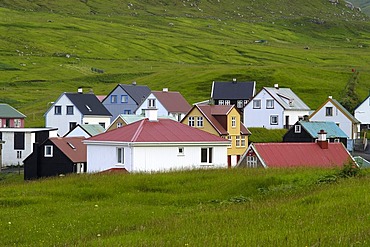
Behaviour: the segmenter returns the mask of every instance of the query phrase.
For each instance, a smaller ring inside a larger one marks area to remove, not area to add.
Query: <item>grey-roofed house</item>
[[[23,128],[24,126],[24,120],[26,117],[25,115],[9,105],[1,102],[0,107],[0,127],[9,128]]]
[[[99,124],[77,124],[74,129],[71,130],[62,137],[77,137],[82,136],[86,138],[105,132],[105,128]]]
[[[98,99],[93,93],[88,93],[84,94],[80,89],[78,93],[65,93],[61,94],[59,98],[54,102],[44,115],[46,127],[58,127],[58,135],[62,136],[77,126],[77,124],[99,124],[105,128],[110,124],[110,120],[111,114]]]
[[[139,105],[148,97],[151,91],[147,86],[143,85],[138,85],[135,83],[131,84],[118,84],[105,98],[102,102],[104,106],[108,109],[112,116],[111,118],[112,122],[119,114],[134,114]]]
[[[288,131],[283,137],[283,142],[316,142],[320,131],[323,130],[327,133],[327,140],[330,142],[339,142],[343,143],[346,148],[347,146],[347,142],[348,136],[333,122],[327,122],[319,121],[315,122],[306,120],[297,121]]]
[[[241,81],[238,81],[234,78],[231,82],[225,82],[213,81],[212,86],[211,95],[211,99],[215,105],[235,105],[238,110],[242,112],[245,105],[251,100],[255,93],[255,89],[256,81],[250,81],[245,82]]]
[[[274,87],[263,87],[244,108],[243,117],[245,127],[262,127],[268,129],[282,129],[284,128],[289,129],[293,123],[303,119],[304,117],[309,115],[311,109],[289,88],[280,88],[278,84],[275,84]]]

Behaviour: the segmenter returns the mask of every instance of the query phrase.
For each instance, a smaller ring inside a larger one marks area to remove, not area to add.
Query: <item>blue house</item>
[[[137,85],[134,83],[130,85],[126,84],[118,84],[105,98],[102,102],[103,104],[108,110],[112,115],[111,120],[116,119],[118,115],[123,114],[133,114],[141,103],[148,97],[151,91],[147,86],[141,85]]]

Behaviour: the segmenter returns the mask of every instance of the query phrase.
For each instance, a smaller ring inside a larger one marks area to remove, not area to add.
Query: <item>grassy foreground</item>
[[[178,172],[162,174],[94,175],[71,176],[28,182],[23,181],[21,175],[13,175],[9,177],[0,176],[0,216],[1,246],[356,246],[367,246],[370,241],[369,189],[370,177],[367,173],[355,178],[337,179],[338,170],[309,169],[261,170],[233,169],[235,170],[203,170]]]

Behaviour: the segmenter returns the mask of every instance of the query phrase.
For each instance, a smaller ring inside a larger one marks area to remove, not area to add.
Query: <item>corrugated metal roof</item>
[[[290,88],[283,88],[267,87],[262,88],[265,89],[282,107],[286,110],[311,110]]]
[[[105,130],[106,129],[99,124],[83,124],[79,126],[81,126],[81,128],[82,128],[89,134],[91,135],[89,136],[94,136],[98,134],[103,133]]]
[[[87,139],[87,141],[126,142],[159,142],[163,143],[170,142],[215,142],[217,143],[224,142],[228,143],[228,140],[201,130],[189,126],[170,119],[160,119],[157,121],[150,121],[147,119],[143,119],[143,120],[103,133]]]
[[[225,82],[218,82],[214,81],[213,84],[212,88],[211,97],[214,99],[225,99],[229,100],[236,99],[242,99],[247,100],[251,99],[254,95],[255,91],[255,81],[243,82],[239,81]]]
[[[83,137],[66,137],[62,138],[58,137],[52,137],[54,138],[49,138],[50,141],[54,143],[54,145],[60,149],[71,161],[75,163],[78,162],[86,162],[87,160],[87,151],[86,145],[81,142],[86,139]]]
[[[318,137],[318,133],[320,130],[324,130],[327,134],[327,138],[348,138],[348,136],[333,122],[327,122],[321,121],[323,122],[317,121],[299,121],[299,122],[302,126],[311,136],[312,137],[316,138]]]
[[[353,160],[352,158],[342,143],[328,143],[328,149],[323,149],[316,143],[254,143],[254,147],[268,168],[269,167],[293,167],[297,166],[318,167],[326,167],[341,166]]]
[[[120,114],[119,116],[126,124],[130,124],[141,120],[145,119],[145,116],[141,115],[127,114]],[[175,120],[177,119],[172,116],[158,116],[158,119],[168,119]]]
[[[184,97],[178,92],[162,91],[152,91],[153,95],[157,98],[160,103],[165,107],[168,112],[175,113],[182,113],[186,114],[191,108],[190,104],[186,101]]]
[[[26,116],[11,106],[7,104],[2,103],[1,105],[0,103],[0,118],[25,118]]]

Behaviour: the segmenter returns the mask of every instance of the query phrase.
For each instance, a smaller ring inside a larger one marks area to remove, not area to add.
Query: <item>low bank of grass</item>
[[[159,174],[101,175],[77,175],[27,182],[17,175],[0,180],[0,216],[1,246],[202,246],[338,246],[366,245],[370,240],[369,195],[370,176],[366,174],[356,178],[340,179],[337,175],[340,171],[336,169],[266,169],[235,169],[231,170],[206,170],[188,171]]]

